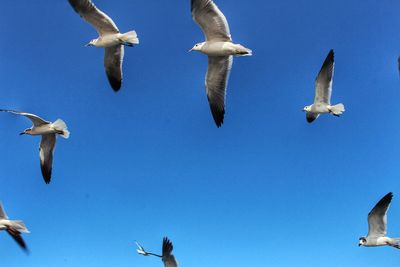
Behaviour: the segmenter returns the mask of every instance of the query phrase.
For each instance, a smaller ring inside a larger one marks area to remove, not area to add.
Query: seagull
[[[239,44],[233,44],[228,23],[224,15],[212,0],[191,0],[191,10],[193,19],[200,27],[204,33],[206,40],[205,42],[195,44],[189,51],[198,51],[208,55],[208,68],[205,80],[206,91],[212,114],[217,127],[221,126],[224,120],[226,91],[231,68],[232,68],[233,56],[252,56],[252,51]]]
[[[393,196],[394,195],[390,192],[383,197],[375,206],[368,215],[368,219],[369,229],[367,237],[359,237],[359,246],[371,247],[388,245],[398,249],[400,249],[400,238],[391,238],[386,236],[387,232],[387,211]]]
[[[166,237],[163,238],[162,251],[162,255],[160,255],[153,253],[145,251],[145,250],[137,241],[136,244],[138,246],[137,253],[146,256],[152,255],[153,256],[161,257],[165,267],[178,267],[178,263],[176,262],[175,258],[172,254],[173,246],[170,240]]]
[[[122,65],[124,54],[124,46],[132,46],[135,44],[139,44],[139,40],[135,31],[130,31],[123,34],[121,33],[112,19],[96,7],[91,0],[69,0],[69,2],[75,11],[85,20],[93,26],[97,30],[99,37],[90,41],[86,46],[92,46],[105,48],[104,63],[105,70],[110,84],[113,90],[116,92],[121,88],[122,80]]]
[[[12,110],[8,110],[0,109],[1,112],[7,112],[15,114],[24,116],[31,120],[33,124],[32,127],[25,130],[20,135],[26,134],[31,135],[41,135],[42,137],[40,145],[40,161],[41,169],[44,180],[46,184],[49,184],[51,179],[52,169],[53,155],[56,142],[56,134],[68,139],[70,134],[64,121],[60,119],[58,119],[53,123],[44,120],[38,116],[30,113],[16,111]]]
[[[23,222],[19,220],[9,220],[7,215],[4,210],[2,203],[0,201],[0,230],[5,230],[18,244],[21,248],[27,252],[28,252],[28,248],[27,248],[26,244],[21,236],[21,233],[29,233],[29,230],[28,230]]]
[[[316,79],[315,84],[315,96],[313,105],[305,106],[303,109],[306,113],[307,122],[311,123],[318,118],[320,114],[326,113],[330,113],[336,116],[340,116],[345,110],[343,103],[331,106],[330,102],[332,90],[332,86],[334,69],[334,51],[331,49],[326,58]]]

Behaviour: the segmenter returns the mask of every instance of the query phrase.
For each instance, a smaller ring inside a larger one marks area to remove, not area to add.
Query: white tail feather
[[[67,129],[67,126],[63,120],[59,119],[58,119],[51,125],[53,126],[55,130],[62,132],[60,135],[65,138],[69,138],[70,133]]]
[[[29,231],[25,225],[23,221],[17,220],[10,222],[12,223],[12,227],[20,232],[27,233],[29,233]]]
[[[123,34],[120,38],[123,43],[130,45],[139,44],[139,40],[135,31],[130,31],[128,32]]]
[[[338,104],[330,107],[330,109],[331,113],[337,116],[341,115],[345,110],[345,108],[343,104],[341,103]]]

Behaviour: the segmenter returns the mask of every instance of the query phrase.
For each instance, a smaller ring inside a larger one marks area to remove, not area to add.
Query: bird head
[[[30,133],[32,129],[31,128],[27,128],[29,129],[25,129],[22,133],[21,131],[20,135],[29,134],[30,134]]]
[[[365,237],[361,237],[359,238],[359,242],[358,246],[364,246],[367,242],[366,238]]]
[[[195,44],[193,48],[189,50],[189,52],[194,51],[201,51],[201,50],[204,45],[204,41],[203,43],[199,43]]]
[[[311,110],[311,106],[305,106],[302,111],[309,112]]]

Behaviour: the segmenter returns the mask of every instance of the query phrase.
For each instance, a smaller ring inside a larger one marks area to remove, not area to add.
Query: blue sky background
[[[121,31],[137,30],[141,45],[126,49],[123,87],[117,95],[110,88],[103,69],[103,50],[83,46],[98,34],[74,12],[67,1],[36,0],[32,1],[4,1],[0,18],[0,53],[1,107],[35,113],[50,121],[63,118],[72,132],[69,140],[58,138],[51,185],[46,185],[41,177],[38,153],[39,137],[19,136],[19,132],[30,126],[30,120],[10,114],[0,114],[1,176],[0,198],[10,218],[24,220],[32,234],[23,235],[32,253],[27,257],[6,233],[0,233],[1,263],[8,267],[103,267],[162,266],[160,259],[143,257],[135,253],[134,241],[138,240],[149,250],[161,252],[162,236],[168,236],[174,244],[174,253],[181,267],[304,266],[314,267],[361,266],[399,266],[399,251],[391,248],[358,248],[358,238],[367,233],[367,214],[376,202],[390,190],[395,194],[388,218],[390,236],[400,236],[400,170],[399,157],[400,137],[399,108],[400,84],[396,58],[400,53],[400,3],[396,1],[300,1],[286,0],[216,1],[228,19],[234,41],[251,48],[255,54],[251,57],[235,59],[229,83],[225,123],[219,130],[215,127],[205,95],[204,78],[207,65],[206,55],[187,52],[194,44],[203,40],[203,34],[190,16],[190,1],[96,0],[96,5],[114,19]],[[322,116],[312,124],[307,123],[301,109],[313,101],[315,78],[330,48],[335,49],[336,58],[332,103],[345,103],[346,111],[342,117]]]

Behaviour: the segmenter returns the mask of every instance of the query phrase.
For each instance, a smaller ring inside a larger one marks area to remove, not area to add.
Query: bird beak
[[[362,244],[358,244],[359,248],[361,245]]]
[[[18,135],[24,135],[25,133],[26,132],[22,132]]]
[[[89,43],[85,44],[85,47],[92,46],[90,45],[92,44]]]
[[[188,52],[189,52],[193,51],[193,47],[192,49],[188,50]]]

